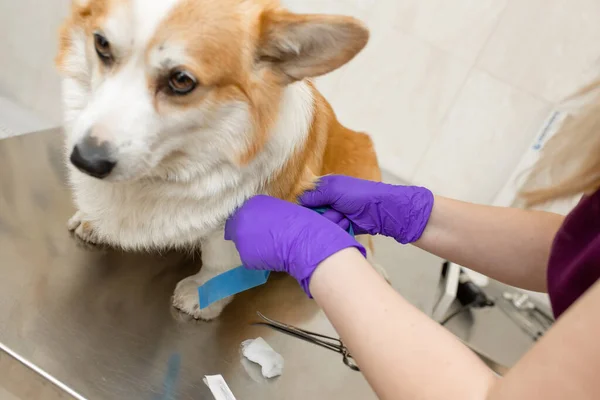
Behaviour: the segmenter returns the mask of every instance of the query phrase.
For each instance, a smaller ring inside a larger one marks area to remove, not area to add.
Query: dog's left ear
[[[319,76],[335,70],[348,62],[364,48],[369,38],[369,31],[362,23],[352,17],[321,15],[300,15],[280,10],[266,12],[263,16],[261,34],[258,52],[258,57],[261,62],[269,63],[271,68],[277,73],[282,75],[282,79],[288,83],[306,78]]]

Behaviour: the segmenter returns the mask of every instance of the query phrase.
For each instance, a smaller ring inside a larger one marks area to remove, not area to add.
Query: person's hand
[[[266,196],[256,196],[249,200],[228,219],[225,228],[225,240],[233,240],[240,255],[243,265],[249,269],[287,272],[299,282],[305,291],[310,296],[309,285],[311,276],[322,261],[344,249],[354,247],[366,255],[365,249],[350,235],[338,225],[314,211],[282,200]]]
[[[316,189],[305,193],[300,198],[300,203],[307,207],[330,207],[333,211],[324,215],[344,227],[344,222],[337,213],[341,213],[351,224],[356,234],[383,235],[394,238],[402,244],[413,243],[420,238],[427,224],[433,206],[434,198],[432,193],[427,189],[419,187],[398,186],[337,175],[323,176]]]

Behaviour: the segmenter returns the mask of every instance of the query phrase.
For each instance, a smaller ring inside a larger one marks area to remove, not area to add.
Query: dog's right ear
[[[261,33],[258,51],[258,59],[262,62],[268,63],[275,73],[280,74],[285,84],[311,77],[319,76],[335,70],[348,62],[362,50],[368,42],[369,34],[368,29],[359,21],[351,17],[323,15],[299,15],[282,10],[266,11],[262,17]]]

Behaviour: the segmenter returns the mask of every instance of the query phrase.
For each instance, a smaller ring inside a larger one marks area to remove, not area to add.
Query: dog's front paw
[[[67,227],[70,232],[74,234],[78,242],[86,246],[95,246],[99,244],[99,238],[95,230],[92,226],[90,222],[86,221],[82,212],[78,211],[68,220]]]
[[[232,302],[233,296],[220,300],[203,309],[199,308],[199,300],[198,287],[209,279],[204,278],[199,274],[183,279],[177,284],[172,301],[174,307],[196,319],[207,321],[217,318],[228,303]]]

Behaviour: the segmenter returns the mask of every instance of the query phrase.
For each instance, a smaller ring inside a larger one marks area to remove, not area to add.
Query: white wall
[[[0,97],[4,97],[30,109],[37,113],[40,117],[55,123],[59,123],[61,118],[60,82],[54,66],[54,59],[57,50],[58,36],[58,30],[63,18],[67,12],[71,0],[0,0]]]
[[[350,14],[364,20],[372,30],[372,38],[366,50],[352,63],[318,82],[319,87],[332,103],[342,122],[349,127],[371,133],[375,140],[382,165],[405,180],[430,187],[438,193],[468,200],[490,203],[507,180],[554,104],[581,84],[600,53],[600,0],[282,0],[295,11]],[[53,67],[58,28],[70,0],[0,0],[0,95],[26,106],[45,118],[60,121],[59,82]]]

